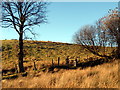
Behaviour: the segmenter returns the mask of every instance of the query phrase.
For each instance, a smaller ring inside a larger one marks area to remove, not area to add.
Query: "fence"
[[[77,67],[78,61],[76,57],[74,60],[70,60],[68,55],[65,60],[65,66],[69,66],[67,67],[72,66]],[[60,65],[61,58],[59,56],[57,59],[57,66],[61,66]],[[52,60],[52,66],[54,67],[55,66],[55,62],[53,58]]]

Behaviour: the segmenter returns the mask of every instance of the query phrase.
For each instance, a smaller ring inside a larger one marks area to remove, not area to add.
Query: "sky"
[[[33,38],[34,40],[43,41],[52,41],[57,42],[72,43],[72,38],[75,32],[79,30],[79,29],[85,25],[91,25],[95,24],[95,23],[98,19],[103,17],[108,14],[108,10],[111,9],[113,9],[118,6],[118,2],[51,2],[47,8],[47,22],[49,22],[45,24],[41,24],[40,27],[36,26],[32,29],[38,34],[36,37],[37,38]],[[9,28],[3,29],[2,27],[2,30],[0,40],[9,39],[18,39],[18,35],[16,31],[13,29]],[[31,36],[28,32],[28,36],[32,37],[34,36]]]

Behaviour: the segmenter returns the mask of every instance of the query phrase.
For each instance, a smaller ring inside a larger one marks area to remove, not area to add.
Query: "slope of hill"
[[[42,88],[40,87],[47,88],[118,88],[118,60],[113,60],[110,62],[108,62],[112,60],[107,60],[106,59],[95,56],[86,50],[84,49],[79,45],[71,44],[57,42],[31,41],[24,41],[24,52],[25,54],[24,59],[24,63],[25,69],[28,75],[26,77],[22,77],[16,74],[16,68],[18,57],[17,55],[19,51],[18,46],[18,41],[16,40],[3,40],[2,43],[2,66],[3,74],[2,72],[3,77],[2,84],[3,88]],[[65,68],[65,60],[68,55],[70,59],[70,60],[74,60],[77,58],[79,62],[79,65],[75,68]],[[54,65],[57,65],[57,60],[59,56],[60,58],[60,68],[56,67],[51,71],[49,71],[49,68],[51,68],[51,63],[53,59],[54,61]],[[34,66],[34,62],[32,61],[35,61],[35,63],[37,70],[33,70]],[[7,78],[11,78],[12,75],[16,78],[14,79],[4,79]]]
[[[84,59],[82,58],[87,58],[87,56],[92,56],[94,55],[88,52],[84,49],[78,45],[72,44],[62,43],[56,42],[52,42],[30,41],[24,41],[24,53],[26,54],[24,58],[24,61],[28,62],[34,59],[36,59],[38,61],[50,61],[50,63],[53,58],[56,61],[59,56],[61,60],[65,60],[68,55],[71,59],[73,59],[77,58],[82,60]],[[18,52],[18,41],[16,40],[3,40],[2,43],[2,62],[3,62],[2,64],[4,69],[10,68],[14,68],[12,66],[17,63],[18,55],[17,56]]]
[[[16,79],[10,80],[2,80],[2,84],[3,88],[118,88],[118,61],[114,61],[113,63],[108,63],[101,65],[100,65],[93,67],[89,67],[85,69],[78,69],[80,68],[73,70],[65,70],[61,69],[60,71],[55,73],[41,72],[38,73],[33,76],[24,77],[20,77]]]

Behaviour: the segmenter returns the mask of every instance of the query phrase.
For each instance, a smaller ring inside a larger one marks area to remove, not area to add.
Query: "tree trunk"
[[[117,43],[118,45],[116,53],[117,58],[119,58],[120,60],[120,38],[119,38]]]
[[[85,48],[89,50],[89,51],[95,55],[102,57],[109,58],[111,58],[111,56],[108,56],[104,54],[102,55],[103,54],[99,54],[99,52],[98,52],[93,49],[91,49],[88,45],[87,47],[83,47]]]
[[[19,55],[18,65],[19,67],[19,72],[24,72],[25,70],[24,71],[23,60],[23,54],[24,56],[23,51],[23,33],[20,33],[19,36],[19,50],[20,48]]]

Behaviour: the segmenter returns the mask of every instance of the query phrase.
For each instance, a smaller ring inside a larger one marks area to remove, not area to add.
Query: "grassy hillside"
[[[68,87],[79,88],[117,88],[118,86],[118,60],[110,60],[102,58],[95,56],[86,50],[84,49],[79,45],[63,43],[56,42],[32,41],[24,41],[24,52],[25,54],[24,59],[24,63],[25,69],[27,73],[27,77],[22,77],[17,73],[16,72],[16,68],[18,57],[18,41],[16,40],[3,40],[2,43],[2,62],[3,78],[2,82],[3,88],[8,88],[12,87],[16,88],[20,87],[31,88],[41,88],[39,87],[48,88],[64,88]],[[68,55],[70,59],[70,61],[77,59],[79,63],[77,67],[75,68],[71,66],[68,68],[65,67],[65,60]],[[60,66],[58,67],[56,66],[58,57],[60,57]],[[54,65],[55,65],[53,69],[51,67],[52,60],[54,60]],[[37,68],[37,70],[33,70],[34,66],[34,61],[33,63],[34,60]],[[23,73],[23,75],[26,75],[26,73]]]
[[[29,62],[33,60],[34,59],[36,59],[36,61],[50,61],[50,63],[53,58],[56,61],[59,56],[63,62],[63,60],[65,60],[67,56],[70,56],[70,59],[74,59],[76,58],[81,59],[81,61],[85,58],[87,58],[87,56],[93,56],[92,54],[88,52],[84,49],[78,45],[63,43],[46,42],[36,41],[24,41],[24,53],[26,54],[24,58],[24,61]],[[2,43],[2,61],[3,69],[12,68],[12,65],[13,67],[15,63],[17,63],[18,56],[17,58],[18,50],[19,50],[18,47],[18,41],[16,40],[3,40]]]
[[[44,72],[40,72],[31,76],[24,77],[20,77],[16,79],[8,80],[2,80],[2,84],[3,88],[118,88],[118,61],[114,61],[113,63],[108,63],[101,65],[93,67],[89,67],[85,69],[78,69],[80,68],[73,70],[64,70],[62,69],[58,72],[52,73]]]

